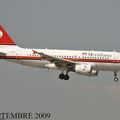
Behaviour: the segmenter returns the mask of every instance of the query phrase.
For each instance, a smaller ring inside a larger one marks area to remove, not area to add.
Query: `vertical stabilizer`
[[[5,30],[4,30],[2,26],[0,24],[0,45],[17,45],[15,43]]]

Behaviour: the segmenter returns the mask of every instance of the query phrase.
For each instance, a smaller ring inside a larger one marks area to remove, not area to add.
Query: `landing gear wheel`
[[[67,81],[68,79],[69,81],[69,77],[68,72],[70,71],[67,70],[65,75],[63,72],[62,70],[62,72],[59,76],[59,79],[63,80],[63,79]]]
[[[64,80],[69,80],[69,75],[65,74],[67,75],[64,75]]]
[[[63,73],[59,75],[60,80],[61,79],[64,79],[64,75],[65,76]]]
[[[118,82],[118,78],[116,76],[114,79],[115,82]]]

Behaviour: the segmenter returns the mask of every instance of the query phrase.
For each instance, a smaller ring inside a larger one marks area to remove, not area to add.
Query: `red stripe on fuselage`
[[[81,58],[62,58],[64,59],[73,61],[82,62],[100,62],[113,63],[120,63],[120,60],[108,59],[95,59]],[[0,56],[0,59],[17,59],[21,60],[19,59],[23,60],[21,59],[32,60],[40,60],[43,58],[39,56]]]

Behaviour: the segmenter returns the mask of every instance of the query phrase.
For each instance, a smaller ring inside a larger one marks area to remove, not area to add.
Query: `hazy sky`
[[[115,50],[120,51],[120,0],[0,0],[0,22],[11,36],[16,42],[19,46],[24,47],[42,48],[49,47],[47,48],[70,49],[98,50],[104,50],[113,51]],[[100,72],[98,77],[86,77],[78,75],[74,73],[70,73],[70,81],[63,81],[59,80],[58,76],[61,71],[51,71],[28,67],[15,64],[6,61],[0,60],[0,112],[50,112],[52,116],[50,120],[116,120],[120,119],[120,82],[116,83],[112,82],[114,77],[112,72]]]

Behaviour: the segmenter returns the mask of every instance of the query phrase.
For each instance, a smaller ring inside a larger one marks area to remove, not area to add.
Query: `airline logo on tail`
[[[0,38],[2,38],[3,34],[1,30],[0,33]]]
[[[7,33],[0,24],[0,44],[3,45],[17,45],[15,43]]]

